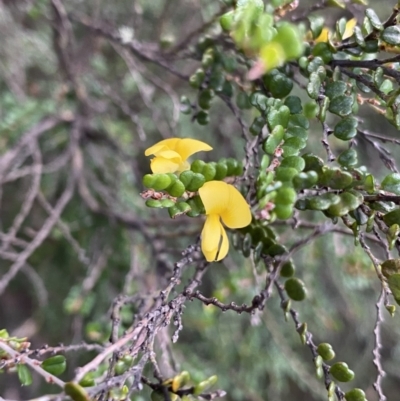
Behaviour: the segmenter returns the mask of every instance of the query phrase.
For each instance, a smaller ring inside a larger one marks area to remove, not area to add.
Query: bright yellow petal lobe
[[[355,18],[353,18],[346,22],[345,30],[342,38],[343,40],[349,38],[353,35],[354,31],[354,29],[357,23],[357,19]]]
[[[177,163],[180,163],[182,160],[181,156],[176,151],[170,150],[162,150],[156,154],[156,157],[160,157],[171,160]]]
[[[252,218],[250,208],[241,194],[235,187],[222,181],[209,181],[202,186],[199,190],[199,194],[206,210],[207,218],[202,233],[202,251],[208,261],[221,260],[227,255],[229,248],[229,241],[224,228],[220,221],[220,217],[229,228],[239,228],[244,227],[250,224]]]
[[[203,229],[202,234],[202,250],[206,252],[214,252],[214,256],[213,260],[215,259],[216,253],[218,249],[221,236],[221,225],[219,216],[215,214],[207,216]]]
[[[178,141],[173,149],[174,150],[181,156],[182,160],[185,160],[195,153],[202,151],[208,151],[212,150],[212,147],[205,143],[201,141],[189,138],[185,138]]]
[[[154,157],[150,162],[150,167],[152,171],[154,174],[165,173],[172,173],[178,170],[179,166],[179,163],[177,163],[171,160],[163,158],[164,157]]]
[[[157,157],[151,161],[151,168],[154,174],[155,173],[181,172],[189,169],[190,166],[186,159],[196,152],[203,151],[208,151],[212,149],[208,144],[200,141],[188,138],[170,138],[159,142],[146,150],[145,152],[145,156],[154,155]],[[171,170],[174,163],[175,165],[175,169]],[[154,160],[160,157],[162,158],[159,160]]]
[[[202,251],[205,257],[208,262],[217,261],[221,260],[227,255],[229,248],[229,241],[225,230],[220,222],[220,219],[218,215],[212,214],[213,215],[208,215],[202,232],[202,240],[201,245]]]
[[[154,155],[155,155],[162,150],[166,150],[168,149],[173,150],[175,147],[177,142],[181,140],[180,138],[171,138],[169,139],[165,139],[150,147],[145,151],[145,156]]]
[[[209,181],[204,184],[199,190],[199,194],[205,208],[207,215],[214,214],[221,215],[225,210],[228,204],[230,194],[229,189],[229,185],[222,181]]]
[[[227,206],[224,212],[220,215],[223,222],[227,227],[232,228],[240,228],[248,226],[251,222],[252,217],[249,205],[238,190],[234,187],[232,185],[228,185],[229,195],[229,201]]]

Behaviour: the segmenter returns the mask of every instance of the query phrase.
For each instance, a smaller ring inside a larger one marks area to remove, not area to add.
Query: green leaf
[[[361,28],[357,26],[355,26],[354,31],[354,36],[357,44],[362,48],[366,47],[365,46],[365,42],[364,37],[362,33]]]
[[[324,66],[325,63],[321,57],[316,57],[310,61],[307,67],[307,71],[311,74],[312,72],[316,72],[318,73],[319,68]]]
[[[268,154],[269,154],[273,155],[276,149],[282,141],[285,133],[284,129],[281,125],[277,125],[272,131],[270,135],[267,138],[263,145],[263,150]]]
[[[294,168],[290,167],[286,167],[280,166],[276,169],[276,174],[275,179],[279,181],[286,182],[291,182],[294,176],[298,175],[298,170]]]
[[[183,184],[188,191],[192,192],[196,192],[199,188],[203,186],[205,182],[205,176],[200,173],[195,173],[191,170],[187,170],[187,171],[182,172],[179,177],[179,179]]]
[[[312,33],[314,39],[318,38],[320,35],[324,26],[325,21],[323,17],[315,15],[311,15],[307,17],[310,23],[310,29]]]
[[[64,389],[65,393],[74,401],[89,401],[89,397],[84,388],[77,384],[72,382],[69,382],[65,384]]]
[[[185,187],[183,183],[179,180],[177,180],[170,186],[165,190],[173,197],[178,197],[182,196],[185,191]]]
[[[285,157],[293,155],[293,153],[285,152],[285,149],[291,148],[295,150],[296,151],[298,151],[302,149],[307,146],[307,142],[305,139],[297,137],[293,137],[286,139],[283,146],[282,147],[284,151],[283,157]]]
[[[294,114],[289,117],[289,121],[288,128],[296,127],[300,127],[305,129],[309,129],[310,124],[307,118],[302,114]]]
[[[324,164],[323,160],[319,157],[313,154],[309,153],[302,155],[302,157],[305,162],[305,166],[304,171],[311,171],[309,170],[315,171],[318,175],[322,170],[322,166],[323,168]]]
[[[341,382],[346,382],[350,381],[354,379],[354,371],[350,370],[347,364],[343,362],[338,362],[331,366],[330,370],[330,374],[337,380]]]
[[[301,99],[297,96],[289,96],[285,99],[285,103],[284,103],[289,109],[291,114],[297,114],[302,112],[302,106]]]
[[[329,63],[333,58],[332,50],[329,44],[324,42],[321,42],[316,44],[312,50],[312,55],[316,57],[320,57],[325,63]]]
[[[320,196],[314,196],[306,198],[307,204],[306,202],[307,209],[314,210],[326,210],[331,206],[339,203],[341,198],[337,195],[332,193],[325,193],[327,194],[323,194]]]
[[[292,260],[289,260],[282,265],[280,272],[280,276],[285,278],[289,278],[293,276],[295,272],[295,266]]]
[[[217,180],[222,180],[227,176],[228,168],[225,162],[223,161],[219,161],[216,165],[216,171],[214,179]]]
[[[394,87],[393,86],[393,82],[390,80],[389,79],[385,79],[379,87],[379,88],[383,93],[388,94],[393,91]]]
[[[249,97],[246,92],[242,91],[239,91],[236,98],[236,103],[239,109],[250,109],[251,107],[251,105]]]
[[[201,172],[201,173],[204,177],[206,182],[209,181],[213,180],[216,174],[216,165],[211,163],[206,163],[208,164],[205,164]],[[193,172],[193,169],[192,170]]]
[[[327,0],[327,3],[325,3],[329,6],[340,8],[344,9],[346,6],[343,0]]]
[[[299,172],[300,172],[304,169],[305,165],[305,162],[303,158],[298,156],[290,156],[283,159],[280,165],[280,167],[289,167],[294,168]]]
[[[201,110],[197,113],[196,117],[196,121],[197,121],[199,125],[207,125],[210,121],[209,115],[207,111],[203,110]]]
[[[338,115],[342,117],[346,116],[352,113],[352,108],[354,100],[355,99],[351,96],[341,95],[331,99],[329,106],[329,111],[334,114]]]
[[[347,22],[345,18],[343,17],[336,22],[336,32],[339,39],[341,41],[346,28],[346,22]]]
[[[381,264],[381,270],[383,275],[387,278],[389,278],[392,274],[396,274],[400,273],[400,259],[388,259]]]
[[[167,174],[146,174],[143,178],[143,185],[147,187],[148,188],[152,188],[157,191],[161,191],[165,189],[170,186],[172,181],[171,177]]]
[[[321,80],[317,72],[312,72],[310,76],[309,81],[307,85],[307,92],[311,99],[316,99],[318,98],[321,85]]]
[[[201,108],[206,110],[210,109],[211,105],[211,101],[214,97],[215,96],[215,92],[211,89],[205,89],[199,93],[198,100],[198,104]]]
[[[304,282],[297,278],[292,277],[287,280],[286,281],[284,286],[287,293],[288,297],[295,301],[302,301],[306,298],[307,294],[307,290],[306,290]]]
[[[368,194],[372,194],[375,193],[375,179],[373,175],[369,174],[365,177],[364,187]]]
[[[351,148],[344,151],[339,155],[338,159],[338,163],[342,166],[347,167],[351,167],[355,166],[358,162],[357,156],[357,152],[355,149]]]
[[[355,388],[345,393],[345,397],[346,401],[367,401],[365,393],[363,390],[358,388]]]
[[[266,111],[267,107],[267,103],[268,99],[264,94],[257,92],[253,92],[249,100],[251,105],[255,107],[259,110],[262,111]]]
[[[385,177],[381,184],[381,188],[386,191],[393,193],[397,195],[400,195],[400,174],[396,173],[391,173]]]
[[[254,119],[253,122],[250,127],[249,130],[252,135],[255,136],[259,135],[262,131],[263,128],[265,124],[265,120],[263,117],[259,116]]]
[[[316,184],[318,180],[318,176],[316,172],[314,171],[311,171],[307,172],[302,172],[297,175],[297,176],[293,177],[292,182],[295,189],[299,191],[300,190],[307,189],[312,187]],[[285,160],[287,159],[282,159]]]
[[[388,227],[392,226],[392,225],[396,224],[400,225],[400,209],[396,209],[388,213],[383,216],[383,220]]]
[[[22,386],[28,386],[32,384],[32,378],[31,373],[29,369],[26,365],[22,364],[18,364],[17,367],[18,378]]]
[[[186,202],[177,202],[176,204],[168,208],[168,211],[171,218],[174,218],[180,215],[185,214],[191,211],[192,209],[190,205]]]
[[[290,111],[288,107],[284,105],[277,109],[273,109],[267,113],[267,120],[270,130],[272,130],[277,126],[279,125],[286,129],[287,126],[289,121]]]
[[[302,139],[307,140],[308,136],[308,131],[305,129],[301,127],[295,126],[291,126],[293,127],[288,127],[288,128],[285,134],[284,139],[286,140],[290,138],[294,137]]]
[[[199,160],[194,160],[191,165],[191,170],[196,173],[202,173],[203,170],[206,164],[207,163],[202,160],[198,159]]]
[[[274,213],[278,219],[285,220],[289,219],[293,214],[293,205],[289,205],[277,204],[273,210]]]
[[[185,96],[182,96],[180,100],[180,109],[181,113],[186,114],[190,114],[192,111],[192,106],[189,99]]]
[[[400,274],[398,273],[397,273],[390,275],[388,278],[388,284],[391,291],[396,301],[396,303],[400,305]]]
[[[293,87],[293,81],[284,74],[278,72],[278,73],[272,75],[268,74],[264,80],[264,82],[273,97],[278,98],[283,98],[287,96],[291,91]]]
[[[41,367],[46,371],[56,376],[57,376],[61,374],[65,371],[66,367],[66,358],[62,355],[58,355],[51,357],[43,361]]]
[[[378,16],[374,10],[370,8],[367,8],[365,12],[366,17],[368,18],[372,26],[373,27],[378,30],[382,30],[383,28],[383,26]]]
[[[342,140],[347,141],[355,137],[357,133],[358,120],[353,117],[346,117],[337,123],[334,129],[334,134],[337,138]]]
[[[278,188],[277,194],[275,198],[275,203],[276,205],[280,204],[285,205],[293,205],[296,200],[297,195],[295,190],[293,188],[287,187],[283,187],[279,189]]]
[[[361,198],[359,198],[352,193],[346,191],[340,194],[340,202],[336,204],[332,205],[327,209],[327,213],[329,216],[340,217],[345,215],[349,212],[357,208],[362,202]]]
[[[234,24],[234,11],[232,10],[222,15],[219,20],[220,25],[223,30],[229,32],[232,28]]]
[[[324,359],[322,360],[328,361],[332,360],[335,356],[335,352],[334,352],[332,347],[331,344],[327,343],[320,343],[317,348],[317,351],[319,355]]]
[[[301,56],[303,52],[304,48],[302,36],[299,30],[296,26],[292,24],[287,22],[283,22],[277,29],[277,33],[275,37],[274,36],[274,41],[279,42],[282,47],[286,57],[288,60],[297,58]]]
[[[347,85],[346,82],[342,81],[335,81],[328,84],[325,91],[325,95],[331,99],[335,99],[334,98],[339,96],[344,95],[347,89]]]

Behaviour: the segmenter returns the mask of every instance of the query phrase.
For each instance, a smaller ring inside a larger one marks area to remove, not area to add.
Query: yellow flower
[[[151,161],[150,167],[153,173],[166,173],[181,172],[189,169],[190,165],[186,160],[194,153],[201,151],[209,151],[213,149],[206,143],[190,138],[171,138],[169,139],[163,140],[152,146],[145,151],[146,156],[152,155],[156,156]]]
[[[233,186],[222,181],[209,181],[202,186],[199,190],[199,194],[204,205],[207,217],[202,232],[201,248],[205,258],[209,262],[222,260],[227,254],[229,249],[229,241],[224,228],[220,220],[229,228],[241,228],[250,224],[252,218],[250,208],[246,201],[237,189]]]

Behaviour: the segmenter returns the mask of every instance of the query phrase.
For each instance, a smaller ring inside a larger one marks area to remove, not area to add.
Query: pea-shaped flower
[[[163,140],[152,146],[145,151],[146,156],[152,155],[156,156],[151,161],[150,167],[153,173],[168,173],[181,172],[189,169],[190,165],[186,160],[193,154],[202,151],[208,151],[212,150],[212,147],[201,141],[189,138],[172,138]]]
[[[199,190],[199,194],[204,205],[206,213],[206,220],[202,232],[201,247],[206,260],[210,262],[222,260],[227,255],[229,248],[229,241],[225,230],[220,220],[229,228],[241,228],[250,224],[252,218],[250,208],[246,201],[240,193],[234,186],[221,181],[209,181],[202,186]]]

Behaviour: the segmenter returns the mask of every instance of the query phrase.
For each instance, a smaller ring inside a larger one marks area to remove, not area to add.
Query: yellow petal
[[[208,151],[212,150],[212,147],[205,143],[201,141],[189,138],[185,138],[180,140],[176,143],[174,148],[170,148],[172,149],[179,153],[182,158],[182,160],[186,160],[188,158],[193,154],[202,151]]]
[[[344,33],[342,37],[343,40],[349,38],[353,35],[354,31],[354,29],[357,23],[357,19],[355,18],[353,18],[348,21],[347,22],[346,24]]]
[[[190,169],[190,163],[186,161],[183,161],[183,162],[179,164],[177,171],[177,172],[181,173],[182,172]]]
[[[155,156],[150,162],[150,167],[153,173],[157,174],[158,173],[172,173],[178,170],[179,164],[169,159],[164,159],[166,158]]]
[[[329,38],[330,32],[328,28],[324,27],[321,32],[321,33],[315,40],[316,43],[324,42],[328,42]]]
[[[225,210],[222,214],[220,214],[222,220],[225,225],[230,228],[240,228],[245,227],[251,223],[252,216],[249,205],[241,194],[234,186],[227,184],[229,193],[229,200]]]
[[[231,228],[240,228],[249,225],[251,221],[251,213],[250,208],[246,201],[238,190],[233,186],[222,181],[209,181],[202,186],[199,190],[199,194],[204,205],[207,215],[216,214],[220,216],[225,225]]]
[[[221,236],[221,227],[222,227],[219,216],[215,214],[212,214],[207,216],[202,232],[201,237],[202,235],[202,250],[207,252],[211,252],[215,251],[215,254],[218,249]]]
[[[168,159],[177,163],[181,163],[182,161],[182,159],[180,155],[176,151],[170,150],[162,150],[156,154],[156,157],[161,157],[167,159]]]
[[[175,147],[177,142],[181,141],[181,139],[179,138],[170,138],[161,141],[145,150],[145,156],[154,155],[161,151],[162,150],[167,149],[174,150]]]
[[[202,251],[207,261],[210,262],[223,259],[227,255],[229,248],[229,241],[225,230],[220,222],[219,215],[212,214],[208,215],[202,232],[202,240],[201,245]]]
[[[221,215],[225,210],[228,204],[230,194],[229,189],[229,185],[222,181],[209,181],[204,184],[199,190],[199,194],[205,208],[206,214],[214,214]]]
[[[219,252],[217,257],[216,261],[219,261],[226,257],[227,254],[229,250],[229,241],[225,230],[223,226],[221,224],[221,235],[222,235]]]
[[[208,151],[213,149],[209,145],[201,141],[189,138],[170,138],[159,142],[146,150],[145,153],[146,156],[152,155],[157,155],[161,152],[166,150],[170,150],[175,151],[180,155],[183,161],[185,160],[193,154],[200,151]]]

